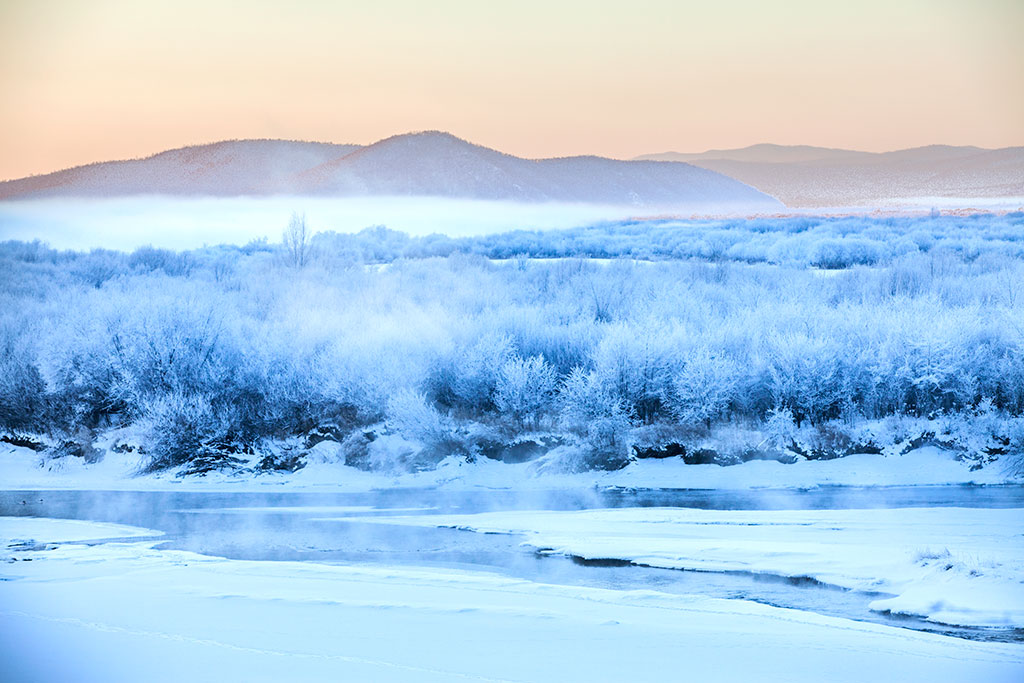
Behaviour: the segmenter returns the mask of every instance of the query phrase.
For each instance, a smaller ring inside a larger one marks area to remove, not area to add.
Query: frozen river
[[[866,489],[840,487],[796,491],[748,492],[696,490],[582,490],[520,493],[488,490],[453,492],[434,489],[402,489],[363,493],[237,493],[89,491],[0,491],[0,514],[110,522],[163,531],[161,547],[238,560],[262,560],[441,568],[480,571],[542,583],[621,590],[653,590],[666,593],[746,600],[825,615],[987,641],[1024,642],[1022,629],[953,627],[869,610],[870,603],[888,595],[883,591],[850,590],[808,579],[749,571],[692,571],[644,566],[613,558],[585,560],[568,554],[542,554],[515,533],[481,533],[431,526],[431,518],[528,510],[568,511],[650,507],[740,511],[765,510],[864,510],[884,508],[962,508],[973,509],[1024,508],[1024,486],[945,486]],[[410,517],[422,517],[421,526],[396,522]]]

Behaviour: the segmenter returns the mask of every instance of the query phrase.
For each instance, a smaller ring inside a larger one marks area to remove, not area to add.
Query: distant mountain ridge
[[[361,146],[275,140],[233,140],[173,149],[140,159],[99,162],[42,175],[0,182],[0,199],[36,196],[90,196],[148,194],[196,194],[196,188],[201,187],[210,195],[260,194],[288,184],[292,176],[309,167],[354,151]]]
[[[783,207],[777,200],[741,182],[687,163],[615,160],[598,157],[574,157],[534,160],[521,158],[469,143],[447,133],[433,131],[393,136],[367,146],[269,140],[228,141],[167,151],[144,159],[100,163],[0,183],[0,199],[83,196],[108,197],[145,194],[231,196],[288,194],[339,197],[395,195],[505,200],[623,204],[641,207],[684,207],[695,209],[775,210]]]
[[[716,149],[698,153],[665,152],[638,156],[636,160],[677,161],[691,162],[697,160],[729,160],[734,161],[780,163],[814,161],[828,159],[869,157],[872,153],[849,150],[802,145],[781,145],[769,143],[761,143],[742,148],[730,149]]]
[[[637,158],[644,160],[681,161],[719,172],[748,184],[783,201],[788,207],[803,208],[880,205],[922,198],[1019,198],[1024,196],[1024,147],[989,149],[975,147],[937,145],[880,153],[816,147],[761,144],[743,148],[687,154],[673,152],[645,155]]]

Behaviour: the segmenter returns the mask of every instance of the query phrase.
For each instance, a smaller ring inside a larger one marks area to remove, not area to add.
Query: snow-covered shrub
[[[449,437],[452,427],[450,419],[440,413],[432,406],[428,404],[423,394],[410,390],[402,390],[395,394],[388,402],[386,425],[389,430],[410,439],[416,440],[428,445],[442,442]]]
[[[583,461],[591,468],[615,469],[624,465],[628,460],[628,452],[632,422],[628,407],[621,399],[598,382],[594,376],[577,367],[564,381],[559,390],[558,401],[560,408],[560,419],[564,428],[577,436],[584,449]]]
[[[691,425],[703,423],[707,426],[725,414],[736,392],[740,371],[736,363],[704,346],[686,355],[682,365],[673,374],[668,401],[669,408],[676,420],[685,425]]]
[[[805,418],[815,422],[835,416],[844,401],[841,371],[840,350],[826,338],[818,338],[802,333],[775,337],[770,340],[769,388],[775,407],[787,407],[792,413],[798,426]]]
[[[841,418],[843,431],[862,419],[877,425],[879,443],[901,442],[895,451],[929,442],[990,458],[1010,458],[1007,427],[1024,413],[1024,217],[991,215],[973,218],[951,216],[625,221],[548,232],[526,231],[463,238],[411,236],[377,227],[356,235],[313,236],[321,258],[303,269],[284,267],[281,246],[261,241],[242,247],[219,246],[181,253],[145,248],[131,254],[58,252],[40,244],[0,243],[0,424],[62,437],[86,429],[144,421],[157,403],[201,395],[222,433],[242,445],[304,437],[321,425],[338,425],[336,441],[404,411],[390,405],[402,390],[422,390],[424,400],[404,412],[420,416],[416,437],[389,436],[418,444],[454,442],[471,453],[486,427],[508,442],[511,430],[555,428],[569,432],[588,457],[621,453],[638,423],[664,434],[703,435],[727,424],[758,427],[769,410],[787,411],[809,444],[819,426]],[[975,408],[987,396],[999,429],[980,428],[987,418]],[[839,273],[807,268],[818,249],[819,265],[857,265]]]
[[[366,449],[367,455],[365,460],[355,461],[354,465],[363,469],[384,472],[397,472],[420,471],[435,465],[446,456],[424,448],[421,442],[408,439],[399,434],[386,434],[378,437],[368,444]]]
[[[123,253],[102,249],[95,249],[90,252],[81,256],[72,263],[70,270],[73,275],[87,285],[99,289],[105,283],[123,273],[127,270],[127,258]]]
[[[109,329],[110,317],[113,313],[111,298],[93,290],[79,291],[57,305],[72,305],[72,310],[40,327],[36,343],[36,366],[46,387],[46,399],[50,429],[75,430],[78,426],[94,427],[100,424],[105,416],[122,411],[125,407],[120,395],[116,359]]]
[[[857,265],[871,265],[876,263],[882,258],[883,248],[881,244],[868,240],[853,238],[844,239],[829,239],[820,241],[814,246],[810,258],[810,265],[825,269],[842,269]]]
[[[1019,478],[1024,478],[1024,418],[1017,417],[1009,422],[1006,432],[1007,442],[1005,448],[1005,455],[1000,459],[1005,462],[1004,470],[1008,475]]]
[[[885,446],[902,446],[928,432],[930,428],[929,422],[925,419],[904,415],[890,415],[876,423],[873,433],[877,441]]]
[[[145,246],[137,249],[128,256],[127,263],[128,267],[136,271],[149,272],[160,270],[170,276],[184,276],[190,273],[194,265],[191,255],[164,249],[159,249],[149,246]]]
[[[624,410],[635,415],[643,422],[649,423],[661,416],[664,411],[664,399],[671,392],[672,366],[677,351],[674,336],[652,320],[647,327],[621,324],[608,328],[593,353],[593,369],[590,381],[604,393],[623,404]]]
[[[21,430],[43,432],[53,428],[52,417],[47,409],[46,385],[30,354],[29,338],[15,326],[19,324],[12,321],[0,320],[0,431],[15,432]]]
[[[852,424],[839,420],[830,420],[811,427],[806,427],[799,432],[796,439],[797,447],[803,456],[815,460],[828,460],[855,454],[871,453],[876,454],[881,453],[883,449],[873,434],[856,424]]]
[[[487,331],[466,347],[453,349],[450,354],[438,360],[426,381],[430,395],[442,405],[459,410],[474,412],[490,411],[494,406],[494,392],[501,369],[513,353],[511,342],[508,337]]]
[[[937,422],[941,431],[937,438],[945,445],[953,450],[962,458],[972,462],[979,467],[1006,456],[1010,462],[1023,444],[1020,440],[1024,418],[1018,417],[1010,417],[997,411],[991,400],[985,399],[977,406],[971,409],[942,416]]]
[[[346,458],[344,444],[340,444],[332,441],[323,441],[316,444],[306,452],[305,459],[308,463],[325,464],[346,464]]]
[[[466,435],[459,430],[450,416],[441,413],[427,402],[423,394],[410,390],[401,390],[388,401],[387,417],[385,423],[389,431],[403,439],[402,449],[406,449],[406,444],[412,443],[421,445],[419,451],[425,462],[435,463],[453,454],[458,454],[470,457],[474,456],[471,444],[467,443]],[[382,437],[375,440],[369,449],[376,452],[378,462],[381,455],[387,456],[387,451],[382,448],[388,441]],[[418,469],[421,463],[412,463]]]
[[[174,393],[150,402],[146,407],[145,413],[150,439],[147,450],[151,455],[149,469],[154,471],[186,466],[187,471],[199,473],[222,467],[241,464],[242,460],[235,455],[251,449],[234,439],[227,421],[217,414],[208,397],[195,394],[182,394]]]
[[[495,388],[494,403],[500,412],[509,416],[519,426],[536,425],[540,417],[551,406],[557,384],[557,377],[553,368],[540,356],[525,358],[515,355],[508,360],[500,367]]]
[[[778,407],[768,411],[765,422],[765,429],[770,443],[779,450],[788,449],[795,441],[799,430],[795,422],[792,411],[785,407]]]

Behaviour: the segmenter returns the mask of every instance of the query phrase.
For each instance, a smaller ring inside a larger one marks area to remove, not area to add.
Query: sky
[[[519,156],[538,157],[590,154],[627,158],[646,153],[739,147],[762,142],[817,145],[879,151],[940,143],[997,147],[1024,144],[1024,2],[1013,0],[714,1],[628,0],[478,2],[447,0],[304,1],[148,0],[0,0],[0,178],[14,178],[95,161],[144,156],[174,147],[226,139],[283,138],[366,144],[397,133],[436,129]]]

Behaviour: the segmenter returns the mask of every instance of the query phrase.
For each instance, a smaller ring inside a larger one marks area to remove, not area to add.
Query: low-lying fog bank
[[[357,232],[368,227],[382,225],[417,236],[439,233],[455,237],[496,233],[519,229],[555,229],[652,213],[639,207],[593,204],[499,201],[421,197],[356,197],[350,198],[296,197],[181,198],[144,196],[109,199],[67,198],[0,202],[0,238],[28,241],[40,239],[59,249],[133,249],[144,246],[181,250],[217,244],[243,245],[254,240],[278,241],[293,212],[304,212],[311,231]]]

